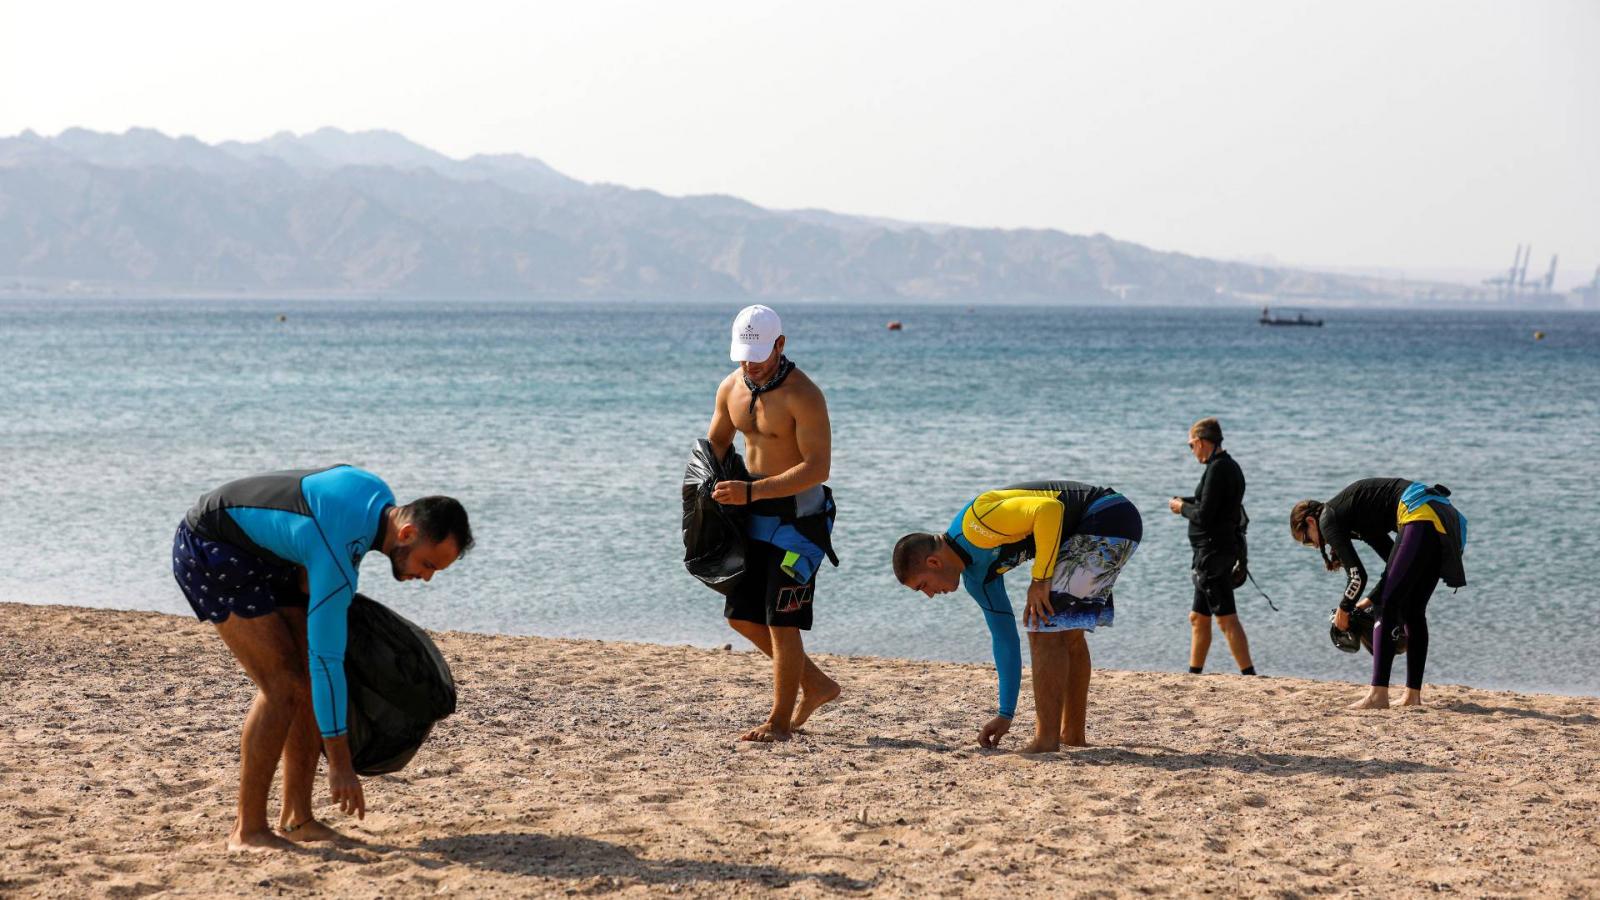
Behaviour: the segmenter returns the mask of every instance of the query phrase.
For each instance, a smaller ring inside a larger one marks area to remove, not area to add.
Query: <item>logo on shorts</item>
[[[813,598],[814,588],[814,583],[801,586],[782,587],[777,593],[775,609],[777,613],[786,613],[799,612],[803,605],[811,603]]]

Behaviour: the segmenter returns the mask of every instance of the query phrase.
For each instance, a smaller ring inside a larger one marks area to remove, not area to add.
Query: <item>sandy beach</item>
[[[460,705],[405,772],[366,780],[369,815],[360,823],[325,809],[325,818],[361,843],[246,859],[222,851],[233,813],[238,729],[252,690],[207,625],[165,615],[0,603],[0,896],[323,894],[359,897],[461,894],[883,895],[1303,896],[1311,894],[1585,896],[1600,894],[1600,700],[1430,686],[1424,709],[1356,714],[1339,709],[1361,693],[1357,684],[1097,671],[1090,695],[1089,748],[1036,757],[976,749],[975,734],[993,702],[993,672],[981,666],[823,656],[846,692],[788,745],[741,745],[734,737],[765,714],[769,664],[753,652],[449,633],[437,636],[460,681]],[[1030,694],[1007,746],[1031,730]]]

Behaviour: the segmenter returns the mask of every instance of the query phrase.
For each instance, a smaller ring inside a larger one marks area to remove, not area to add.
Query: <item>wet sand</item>
[[[0,896],[278,895],[311,892],[356,897],[469,894],[883,895],[1305,896],[1310,894],[1584,896],[1600,895],[1600,700],[1430,687],[1425,708],[1348,714],[1340,708],[1362,694],[1358,684],[1097,671],[1090,694],[1089,748],[1035,757],[976,749],[975,735],[993,702],[993,671],[981,666],[822,656],[846,692],[789,744],[758,746],[734,740],[766,713],[770,667],[755,653],[622,643],[452,634],[437,636],[460,681],[460,705],[405,772],[365,780],[369,815],[358,823],[326,807],[325,784],[317,787],[325,819],[361,842],[261,857],[228,856],[222,846],[233,817],[238,728],[253,691],[208,626],[178,616],[0,604]],[[1026,690],[1010,749],[1032,732]]]

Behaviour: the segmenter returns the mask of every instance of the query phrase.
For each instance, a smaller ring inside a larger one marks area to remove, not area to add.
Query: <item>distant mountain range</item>
[[[489,154],[454,160],[387,130],[353,133],[327,128],[304,135],[284,133],[253,143],[216,144],[139,128],[117,135],[72,128],[52,138],[28,132],[0,140],[0,294],[211,295],[314,296],[782,299],[1199,303],[1239,302],[1463,300],[1470,289],[1216,261],[1153,249],[1101,235],[1079,236],[1052,230],[1007,230],[925,225],[807,210],[770,210],[727,196],[670,197],[651,191],[577,181],[530,156]]]

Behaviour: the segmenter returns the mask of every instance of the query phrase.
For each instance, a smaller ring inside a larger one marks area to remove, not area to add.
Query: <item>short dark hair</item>
[[[418,498],[400,508],[405,519],[416,526],[429,541],[439,543],[453,537],[457,543],[458,555],[464,555],[474,546],[474,539],[466,511],[460,502],[451,497],[434,495]]]
[[[939,548],[940,538],[934,534],[918,532],[905,535],[896,544],[892,555],[893,568],[896,579],[903,584],[911,577],[923,569],[927,558],[935,554]]]
[[[1213,417],[1207,417],[1199,420],[1192,425],[1190,431],[1191,436],[1201,439],[1210,441],[1215,444],[1220,445],[1223,440],[1223,435],[1219,420]]]

